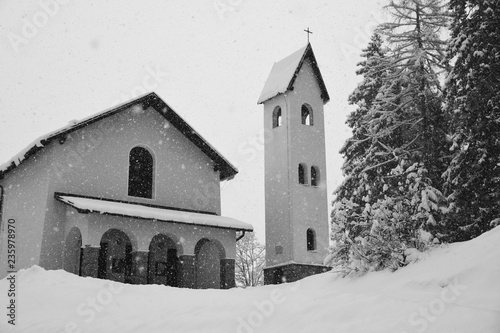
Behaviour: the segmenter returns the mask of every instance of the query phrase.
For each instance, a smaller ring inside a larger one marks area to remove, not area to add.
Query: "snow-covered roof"
[[[20,152],[5,163],[0,164],[0,180],[7,173],[15,168],[32,155],[36,153],[53,140],[64,140],[69,133],[127,109],[132,106],[138,104],[142,104],[143,108],[152,107],[158,112],[171,124],[206,154],[209,158],[215,162],[216,169],[220,171],[220,180],[231,179],[238,173],[238,170],[214,148],[154,92],[152,92],[113,107],[78,121],[72,121],[67,125],[61,128],[46,134],[36,139]]]
[[[276,63],[273,66],[259,98],[258,104],[261,104],[277,95],[293,89],[294,82],[305,59],[310,59],[317,79],[322,92],[322,96],[324,103],[327,103],[330,99],[320,72],[310,43],[307,45],[287,57]]]
[[[78,196],[69,194],[55,193],[55,198],[60,201],[73,207],[79,211],[87,213],[92,212],[96,213],[129,217],[179,223],[222,228],[231,229],[242,231],[253,231],[253,226],[247,223],[232,218],[209,214],[163,208],[159,206],[152,206],[136,203],[113,201],[104,199]]]

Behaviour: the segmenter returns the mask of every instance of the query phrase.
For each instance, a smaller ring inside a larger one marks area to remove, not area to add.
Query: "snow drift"
[[[387,271],[370,273],[358,279],[341,279],[331,272],[314,276],[295,283],[242,289],[220,290],[192,290],[153,285],[129,285],[91,278],[83,278],[61,271],[48,271],[36,266],[19,272],[17,278],[17,314],[15,327],[7,323],[6,313],[8,280],[0,280],[0,288],[3,312],[0,324],[0,332],[246,332],[399,332],[467,332],[500,333],[500,226],[473,240],[435,249],[416,263],[393,273]]]

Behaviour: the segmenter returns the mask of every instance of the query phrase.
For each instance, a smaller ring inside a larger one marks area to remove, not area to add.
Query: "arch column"
[[[69,232],[65,240],[63,262],[63,269],[73,274],[80,275],[80,263],[82,243],[82,236],[80,231],[78,227],[73,227]]]
[[[220,288],[223,289],[228,289],[236,287],[235,282],[235,259],[221,259],[220,262],[221,275],[220,280]]]
[[[81,271],[80,275],[83,277],[91,277],[98,278],[98,262],[100,247],[93,246],[89,245],[85,245],[85,246],[82,250],[81,267]]]
[[[131,284],[148,284],[148,265],[149,251],[145,250],[139,250],[131,252],[132,260],[131,275],[130,280],[131,278]]]
[[[196,255],[185,255],[187,254],[179,256],[180,262],[180,276],[179,287],[183,288],[187,288],[194,289],[196,284],[196,276],[195,271]]]

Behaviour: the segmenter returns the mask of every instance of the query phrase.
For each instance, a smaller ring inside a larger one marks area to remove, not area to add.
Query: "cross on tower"
[[[307,34],[307,38],[309,44],[309,35],[313,33],[313,31],[312,33],[309,29],[309,27],[305,30],[304,30]]]

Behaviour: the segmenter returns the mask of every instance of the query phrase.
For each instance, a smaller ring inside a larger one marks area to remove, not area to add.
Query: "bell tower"
[[[264,128],[267,139],[265,145],[265,212],[266,234],[266,266],[264,270],[264,284],[275,284],[295,281],[327,270],[322,263],[328,253],[329,240],[325,145],[324,114],[323,106],[330,100],[310,43],[307,45],[274,65],[261,93],[258,104],[264,104]]]

